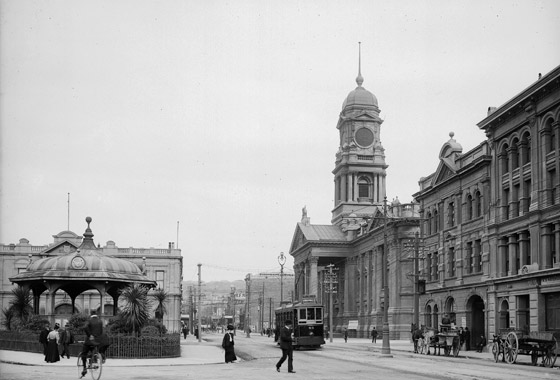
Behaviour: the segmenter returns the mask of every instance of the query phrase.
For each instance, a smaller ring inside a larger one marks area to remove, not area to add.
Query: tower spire
[[[359,43],[359,60],[358,75],[356,79],[356,83],[357,83],[360,88],[362,84],[364,80],[364,79],[361,74],[361,42],[357,42]]]

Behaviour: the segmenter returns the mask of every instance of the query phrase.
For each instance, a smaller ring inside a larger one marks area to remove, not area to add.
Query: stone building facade
[[[560,161],[560,67],[557,67],[501,106],[488,108],[488,116],[477,125],[486,132],[487,140],[465,154],[453,137],[442,147],[436,172],[420,180],[420,191],[414,196],[421,206],[423,220],[421,227],[424,238],[422,254],[421,277],[426,280],[426,293],[420,296],[421,322],[428,326],[436,327],[443,313],[448,313],[456,324],[470,328],[474,344],[484,335],[488,338],[506,328],[528,331],[560,331]]]

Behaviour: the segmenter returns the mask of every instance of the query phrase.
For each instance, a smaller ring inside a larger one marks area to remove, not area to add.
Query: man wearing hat
[[[81,356],[83,365],[82,376],[83,377],[87,374],[86,363],[86,358],[89,352],[97,345],[104,362],[105,362],[105,352],[109,345],[107,336],[103,330],[103,324],[97,315],[96,311],[92,309],[90,318],[84,328],[86,335],[86,339],[83,345]]]
[[[292,320],[286,320],[285,325],[280,332],[280,346],[282,350],[282,356],[276,365],[276,370],[280,373],[280,368],[284,361],[288,358],[288,373],[296,373],[293,369],[293,348],[292,343],[294,340],[292,336]]]

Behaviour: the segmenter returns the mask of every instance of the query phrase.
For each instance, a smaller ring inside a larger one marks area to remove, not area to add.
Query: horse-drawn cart
[[[439,356],[442,347],[446,356],[450,356],[451,352],[456,357],[458,356],[460,349],[460,337],[459,330],[454,329],[450,329],[446,331],[439,332],[436,330],[428,329],[424,332],[424,336],[420,345],[419,351],[428,355],[430,354],[430,348],[434,348],[434,356],[436,353],[436,348]]]
[[[492,351],[495,361],[498,362],[501,354],[502,361],[512,364],[516,362],[518,355],[530,355],[532,364],[537,366],[539,357],[542,357],[542,365],[546,367],[553,367],[555,363],[560,347],[558,341],[560,337],[560,333],[546,332],[531,332],[527,334],[526,331],[505,329],[500,331],[500,335],[494,335]]]

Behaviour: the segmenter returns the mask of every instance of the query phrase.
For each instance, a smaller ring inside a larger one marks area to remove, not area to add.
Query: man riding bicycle
[[[87,374],[86,359],[89,353],[97,346],[99,347],[99,352],[103,358],[103,362],[105,362],[105,352],[109,345],[107,337],[103,331],[103,323],[98,317],[95,311],[92,311],[90,318],[84,329],[86,336],[80,356],[83,364],[82,377],[83,377]]]

